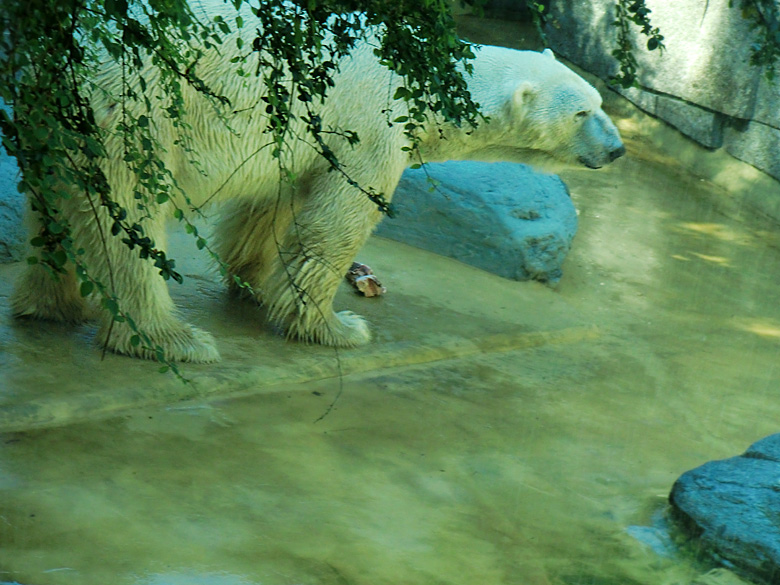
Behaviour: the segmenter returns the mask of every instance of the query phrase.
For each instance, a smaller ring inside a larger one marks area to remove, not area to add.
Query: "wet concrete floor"
[[[285,342],[262,326],[252,306],[228,302],[216,278],[192,261],[187,285],[176,294],[188,317],[216,334],[225,360],[217,366],[185,366],[191,385],[157,374],[155,365],[114,355],[102,361],[91,343],[92,329],[12,323],[7,314],[8,283],[19,266],[0,266],[0,447],[0,580],[31,585],[526,585],[708,584],[711,567],[668,539],[663,518],[668,491],[679,474],[710,459],[735,455],[757,439],[779,430],[780,254],[775,227],[745,213],[739,219],[719,212],[720,189],[677,166],[677,154],[661,151],[646,140],[632,118],[620,122],[630,155],[606,170],[562,172],[580,212],[580,228],[557,291],[536,283],[514,283],[404,245],[376,238],[361,255],[391,290],[385,298],[361,299],[344,290],[338,305],[363,313],[374,323],[377,340],[367,348],[341,352]]]

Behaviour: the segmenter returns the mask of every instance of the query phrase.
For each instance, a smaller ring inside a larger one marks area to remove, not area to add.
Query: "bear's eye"
[[[575,114],[575,119],[580,120],[584,119],[588,116],[590,112],[585,110],[581,111],[580,111]]]

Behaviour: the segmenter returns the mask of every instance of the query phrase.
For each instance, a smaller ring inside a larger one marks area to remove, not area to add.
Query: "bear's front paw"
[[[144,331],[143,327],[139,328],[148,338],[149,343],[142,341],[136,344],[132,343],[133,333],[127,327],[115,327],[110,336],[107,340],[105,330],[98,336],[104,345],[110,350],[116,353],[148,359],[157,359],[158,347],[162,349],[165,359],[178,362],[208,363],[220,361],[220,357],[214,337],[210,333],[186,324],[176,322],[173,326],[164,328],[156,327],[154,331]]]

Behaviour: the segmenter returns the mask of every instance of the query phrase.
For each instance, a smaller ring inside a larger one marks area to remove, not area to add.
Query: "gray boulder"
[[[561,267],[577,229],[577,214],[565,185],[558,176],[538,173],[525,165],[510,163],[489,163],[467,161],[429,164],[422,168],[405,172],[393,198],[396,217],[383,219],[376,234],[447,256],[510,279],[521,280],[533,279],[553,283],[558,281],[562,274]]]
[[[682,475],[673,486],[670,497],[673,514],[684,530],[699,538],[704,552],[724,564],[744,573],[749,579],[777,583],[780,576],[780,434],[775,434],[756,442],[742,455],[728,459],[709,462]]]
[[[17,187],[19,180],[19,172],[15,159],[7,154],[0,145],[0,263],[4,263],[21,260],[25,247],[25,233],[22,223],[22,214],[24,206],[24,196],[18,192]],[[0,101],[0,107],[8,111],[10,109]]]

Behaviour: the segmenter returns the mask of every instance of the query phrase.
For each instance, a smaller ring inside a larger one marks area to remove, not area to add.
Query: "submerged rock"
[[[488,163],[465,161],[426,165],[422,168],[405,172],[392,200],[398,216],[385,219],[378,228],[377,234],[447,256],[510,279],[521,280],[535,279],[545,282],[557,282],[562,275],[561,266],[568,252],[577,229],[577,214],[566,187],[558,176],[538,173],[526,165],[511,163]]]
[[[780,434],[775,434],[755,443],[742,455],[723,460],[709,462],[684,474],[675,482],[669,498],[674,514],[684,529],[699,538],[704,552],[723,564],[737,569],[753,580],[777,583],[780,579]]]

